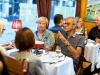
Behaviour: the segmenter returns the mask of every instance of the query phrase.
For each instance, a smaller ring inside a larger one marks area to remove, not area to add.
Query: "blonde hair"
[[[42,21],[46,22],[46,26],[48,26],[48,21],[47,17],[42,17],[44,16],[38,18],[38,22]]]
[[[3,20],[0,20],[0,35],[2,33],[4,28],[4,24]]]

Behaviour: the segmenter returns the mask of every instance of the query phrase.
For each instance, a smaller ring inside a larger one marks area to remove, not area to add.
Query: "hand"
[[[58,35],[59,39],[60,39],[66,44],[64,45],[69,45],[69,44],[68,40],[64,37],[60,31],[58,31]]]
[[[13,44],[11,44],[5,47],[7,50],[15,48],[15,45]]]

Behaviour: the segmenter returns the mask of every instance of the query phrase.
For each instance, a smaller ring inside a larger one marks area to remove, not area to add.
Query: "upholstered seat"
[[[4,55],[4,58],[7,65],[8,69],[10,75],[27,75],[27,67],[28,65],[26,61],[24,60],[18,60],[14,58]]]

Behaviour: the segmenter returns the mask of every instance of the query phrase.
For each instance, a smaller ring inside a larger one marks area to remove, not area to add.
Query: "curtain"
[[[39,17],[43,16],[48,18],[48,20],[50,20],[50,16],[51,4],[51,0],[37,0],[37,5],[38,13],[38,17]]]
[[[74,16],[79,16],[80,18],[81,6],[81,0],[76,0],[76,15]]]

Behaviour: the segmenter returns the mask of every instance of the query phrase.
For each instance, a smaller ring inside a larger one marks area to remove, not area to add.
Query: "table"
[[[75,74],[73,66],[73,60],[71,58],[67,57],[66,57],[64,61],[56,63],[57,64],[46,64],[47,75],[75,75]]]
[[[58,56],[56,52],[48,52],[48,54],[38,55],[37,55],[41,61],[42,62],[43,62],[46,68],[46,75],[75,75],[74,66],[73,67],[73,62],[72,58],[62,55],[59,55],[58,53]],[[17,51],[19,50],[13,49],[12,50],[8,50],[7,52],[8,56],[11,52]]]
[[[96,65],[97,68],[100,68],[100,57],[99,59],[100,53],[100,44],[94,44],[92,41],[91,43],[87,43],[87,45],[85,45],[85,49],[84,56],[86,59],[92,63],[91,70],[92,71],[94,71]]]

